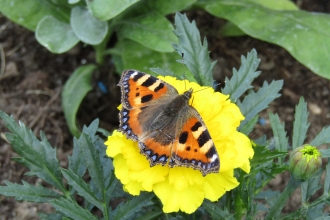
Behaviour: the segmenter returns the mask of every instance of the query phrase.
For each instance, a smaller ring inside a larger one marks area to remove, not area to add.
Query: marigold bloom
[[[240,168],[249,174],[250,166],[249,159],[252,158],[254,153],[249,139],[243,134],[236,130],[240,123],[244,118],[239,109],[235,104],[231,103],[228,96],[218,92],[214,92],[212,88],[202,87],[195,83],[177,80],[168,76],[159,78],[175,87],[181,95],[187,89],[192,88],[194,92],[190,103],[199,113],[203,119],[208,129],[213,140],[220,158],[220,169],[219,173],[212,173],[203,177],[200,171],[184,167],[177,167],[171,168],[167,166],[157,165],[152,168],[144,155],[140,154],[138,143],[128,139],[120,132],[114,131],[105,143],[107,146],[107,155],[113,158],[113,162],[115,169],[115,174],[124,186],[124,190],[133,195],[139,195],[141,191],[153,191],[161,201],[163,205],[163,211],[167,213],[181,211],[188,213],[193,213],[200,206],[205,198],[211,201],[216,201],[224,194],[228,191],[238,186],[239,183],[234,176],[234,168]]]

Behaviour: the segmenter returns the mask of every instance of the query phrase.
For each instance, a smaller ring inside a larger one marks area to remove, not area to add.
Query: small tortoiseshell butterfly
[[[121,98],[122,108],[120,112],[120,123],[119,130],[125,134],[128,138],[138,142],[141,154],[145,155],[149,161],[151,166],[158,164],[164,165],[168,164],[170,167],[179,166],[188,167],[199,170],[204,176],[210,173],[215,173],[219,172],[220,162],[219,157],[213,142],[204,122],[197,111],[193,107],[189,105],[189,101],[192,96],[192,89],[181,94],[171,85],[157,78],[145,73],[134,70],[128,70],[123,72],[119,84],[121,88],[122,97]]]

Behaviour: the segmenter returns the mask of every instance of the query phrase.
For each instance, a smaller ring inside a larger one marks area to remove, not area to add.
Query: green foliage
[[[128,219],[134,215],[142,215],[146,206],[152,205],[151,200],[155,194],[147,193],[121,204],[117,209],[112,210],[109,205],[111,199],[115,198],[113,191],[115,190],[124,195],[121,189],[116,188],[119,182],[114,176],[113,171],[112,160],[105,157],[105,147],[102,140],[96,135],[99,120],[95,120],[89,127],[84,127],[83,132],[79,139],[75,139],[74,143],[73,155],[69,157],[69,165],[68,169],[61,168],[56,157],[56,150],[50,145],[45,137],[41,132],[41,142],[36,138],[31,131],[27,129],[23,123],[17,125],[13,118],[0,111],[0,117],[4,121],[5,125],[11,132],[6,134],[7,139],[21,157],[14,159],[28,167],[31,171],[26,175],[34,175],[44,180],[57,189],[57,191],[39,185],[37,186],[31,185],[23,181],[23,185],[6,182],[7,186],[0,186],[0,194],[14,197],[18,200],[22,200],[41,203],[49,203],[54,207],[57,212],[48,215],[41,214],[42,219],[56,219],[60,218],[83,219],[97,219],[90,211],[94,206],[101,210],[105,219],[109,219],[111,214],[111,219]],[[74,199],[75,194],[78,194],[85,199],[85,203],[89,208],[84,208]],[[85,181],[84,174],[87,169],[92,180],[89,183]],[[63,178],[66,180],[68,187],[64,187]]]
[[[176,30],[166,17],[168,14],[187,9],[192,6],[201,6],[209,13],[215,16],[228,19],[228,23],[219,31],[226,36],[236,36],[246,34],[256,38],[280,45],[289,51],[294,57],[316,73],[324,77],[330,78],[329,73],[330,65],[327,61],[327,47],[321,46],[320,42],[327,42],[329,38],[327,33],[323,31],[328,27],[328,15],[303,12],[289,0],[250,0],[246,1],[236,0],[231,1],[225,0],[199,0],[164,1],[144,0],[139,1],[117,0],[97,0],[91,1],[67,0],[0,0],[0,12],[15,22],[35,32],[35,36],[39,43],[53,53],[63,53],[71,49],[80,41],[93,47],[95,51],[95,60],[101,69],[107,55],[111,54],[117,73],[127,69],[137,69],[141,71],[147,71],[151,70],[160,75],[172,75],[178,78],[182,78],[182,68],[174,61],[173,44],[175,50],[180,56],[184,53],[184,59],[179,61],[187,66],[191,73],[186,73],[186,78],[191,81],[195,81],[203,85],[213,86],[212,71],[216,61],[209,60],[207,40],[200,41],[200,35],[194,22],[190,23],[184,15],[178,14],[175,19]],[[236,88],[237,84],[230,88],[226,86],[222,92],[232,94],[231,98],[234,102],[244,90],[249,89],[250,83],[259,73],[254,70],[260,61],[255,61],[244,74],[238,74],[241,78],[232,77],[232,81],[247,80],[240,88]],[[115,47],[107,48],[109,39],[115,34],[118,40]],[[70,130],[74,136],[78,134],[77,128],[72,125],[72,119],[67,118]],[[76,93],[79,105],[87,93]],[[65,115],[76,117],[65,108]],[[252,54],[246,58],[251,59]],[[236,93],[231,92],[235,89]]]
[[[76,115],[79,107],[84,97],[92,88],[90,83],[93,71],[97,68],[95,67],[97,66],[89,64],[89,65],[82,66],[75,70],[75,71],[70,77],[66,83],[63,89],[62,94],[62,105],[67,122],[70,130],[73,135],[78,136],[80,133],[80,131],[76,124]]]
[[[185,78],[208,86],[212,86],[212,73],[215,62],[210,61],[206,38],[202,41],[195,22],[190,22],[186,16],[178,13],[175,17],[175,31],[171,33],[174,27],[164,16],[170,13],[184,9],[196,2],[191,0],[177,1],[154,1],[150,0],[134,1],[108,1],[102,0],[86,1],[72,0],[44,1],[32,0],[22,1],[14,0],[15,8],[5,0],[0,0],[0,11],[13,20],[36,32],[38,41],[53,52],[60,53],[71,49],[79,40],[95,47],[97,64],[102,65],[104,61],[104,56],[110,54],[113,59],[118,73],[124,69],[138,69],[145,72],[152,66],[155,73],[180,77],[183,62],[189,70]],[[13,159],[30,169],[29,175],[35,175],[51,185],[55,190],[40,186],[33,186],[25,182],[21,185],[6,182],[6,186],[0,186],[0,194],[15,197],[19,200],[38,202],[48,202],[55,208],[56,213],[39,215],[44,219],[98,219],[91,213],[91,209],[100,209],[103,219],[150,219],[154,218],[185,219],[192,217],[179,213],[165,215],[160,211],[159,200],[153,199],[154,193],[145,193],[133,198],[124,192],[121,185],[114,175],[112,160],[105,155],[105,147],[102,139],[97,136],[98,126],[97,119],[80,133],[75,119],[78,108],[83,98],[91,90],[90,79],[97,65],[86,65],[78,68],[66,83],[62,95],[64,112],[71,132],[80,139],[74,138],[73,154],[68,158],[69,164],[67,169],[60,167],[55,150],[48,142],[44,134],[40,134],[41,142],[21,122],[18,126],[11,117],[0,111],[0,116],[11,133],[6,134],[7,139],[20,157]],[[330,185],[329,163],[312,178],[303,183],[296,183],[291,178],[285,190],[281,193],[261,190],[277,175],[289,169],[283,158],[287,155],[289,143],[284,126],[277,115],[270,114],[270,120],[274,136],[268,143],[265,138],[260,138],[254,148],[255,155],[251,162],[251,173],[235,169],[235,175],[240,183],[238,187],[227,193],[216,204],[206,200],[192,218],[204,216],[216,219],[253,219],[260,211],[269,212],[265,219],[273,219],[306,216],[307,219],[315,219],[323,215],[323,206],[330,203],[329,189]],[[296,18],[307,23],[316,22],[304,20],[300,15],[313,16],[307,13],[299,11],[286,1],[279,1],[280,7],[273,2],[256,0],[244,1],[198,1],[210,13],[227,18],[241,30],[251,35],[285,46],[286,39],[279,38],[277,32],[272,41],[268,32],[260,32],[259,28],[264,28],[265,22],[271,27],[277,27],[279,21],[283,24],[283,18],[291,18],[283,29],[295,27],[297,32],[297,42],[306,37],[297,27],[292,18]],[[238,71],[234,68],[232,77],[227,82],[223,92],[230,95],[231,102],[236,102],[245,118],[239,129],[248,136],[258,120],[258,114],[268,107],[269,103],[278,97],[283,84],[282,80],[265,83],[256,93],[253,89],[252,82],[261,73],[256,70],[259,63],[256,52],[252,50],[246,57],[242,56],[242,65]],[[292,146],[295,148],[304,142],[308,128],[306,104],[302,98],[296,108]],[[303,206],[288,216],[279,215],[290,194],[301,185]],[[311,144],[318,146],[330,142],[329,135],[330,127],[326,127],[318,134]],[[323,195],[310,202],[310,199],[321,186],[320,177],[326,171]],[[119,38],[114,48],[106,48],[109,38],[115,32]],[[185,56],[178,63],[174,61],[174,52]],[[84,200],[83,206],[75,201],[75,195],[80,195]],[[34,14],[26,8],[27,3],[40,12]],[[273,20],[262,19],[266,12],[275,16]],[[323,158],[329,158],[329,148],[321,151]],[[115,207],[110,206],[110,200],[120,204]],[[245,13],[255,11],[257,18]],[[308,46],[298,44],[302,51]],[[296,11],[278,11],[282,8]],[[323,22],[323,16],[319,16],[319,21]],[[173,51],[170,45],[175,42]],[[271,210],[264,206],[265,201]],[[327,35],[322,33],[320,39]],[[82,19],[86,24],[80,23]]]
[[[266,1],[255,1],[250,0],[246,1],[236,0],[215,0],[213,1],[201,1],[205,10],[215,16],[227,19],[238,27],[243,32],[255,38],[279,45],[287,50],[294,57],[300,62],[317,74],[323,77],[330,79],[330,64],[327,59],[328,47],[322,45],[329,45],[329,33],[323,31],[330,28],[329,23],[330,15],[319,13],[312,13],[296,10],[296,7],[292,7],[292,3],[287,3],[280,5],[286,1],[279,2],[270,0]]]

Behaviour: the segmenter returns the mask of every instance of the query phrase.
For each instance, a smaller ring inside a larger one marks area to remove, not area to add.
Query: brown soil
[[[41,129],[45,133],[52,145],[57,147],[61,165],[66,166],[67,162],[67,155],[71,154],[72,144],[72,138],[67,127],[62,110],[60,93],[65,82],[72,72],[83,63],[92,63],[94,55],[93,50],[80,44],[68,53],[59,55],[51,54],[36,41],[33,33],[11,22],[0,14],[0,53],[4,53],[5,57],[1,64],[5,64],[5,71],[0,73],[0,109],[25,123],[37,135]],[[274,79],[284,79],[283,95],[272,103],[270,107],[260,115],[267,120],[266,125],[258,125],[250,137],[256,139],[265,133],[271,138],[271,129],[267,119],[269,112],[277,113],[285,124],[289,138],[292,133],[292,125],[294,117],[294,109],[300,97],[303,96],[307,102],[310,113],[309,118],[311,125],[308,133],[307,142],[313,138],[323,127],[330,124],[330,104],[329,100],[330,88],[330,81],[316,75],[297,61],[286,51],[278,46],[263,42],[249,37],[223,38],[216,32],[224,22],[202,12],[188,13],[188,19],[195,19],[203,37],[207,36],[212,59],[219,61],[215,70],[217,77],[223,78],[231,75],[232,67],[239,68],[241,54],[246,55],[253,47],[257,50],[261,63],[259,69],[262,73],[255,83],[256,88],[262,85],[263,80],[270,82]],[[118,126],[118,114],[116,107],[119,103],[119,91],[116,86],[119,77],[114,72],[114,68],[110,66],[108,70],[95,74],[93,79],[94,89],[85,99],[79,111],[78,118],[79,125],[89,124],[94,118],[100,118],[100,126],[110,131]],[[38,184],[41,180],[23,175],[28,170],[10,159],[17,156],[9,144],[0,138],[0,185],[4,185],[4,181],[19,183],[23,180],[33,184]],[[9,219],[36,219],[36,212],[51,212],[52,208],[48,205],[22,202],[17,202],[12,198],[8,198],[0,195],[0,220]],[[310,11],[329,12],[330,5],[329,1],[301,0],[295,2],[302,8]],[[283,190],[289,176],[285,174],[278,177],[269,184],[271,189]],[[285,211],[295,210],[300,204],[300,195],[297,191],[286,206]],[[102,94],[95,84],[99,79],[108,85],[110,94]],[[0,132],[7,131],[0,120]]]

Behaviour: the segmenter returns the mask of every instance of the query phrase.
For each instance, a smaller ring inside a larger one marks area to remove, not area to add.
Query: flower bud
[[[298,147],[294,149],[290,156],[289,167],[289,169],[290,173],[294,180],[301,182],[303,182],[307,180],[321,168],[322,163],[321,154],[319,150],[317,148],[310,145],[303,145],[305,146]]]

